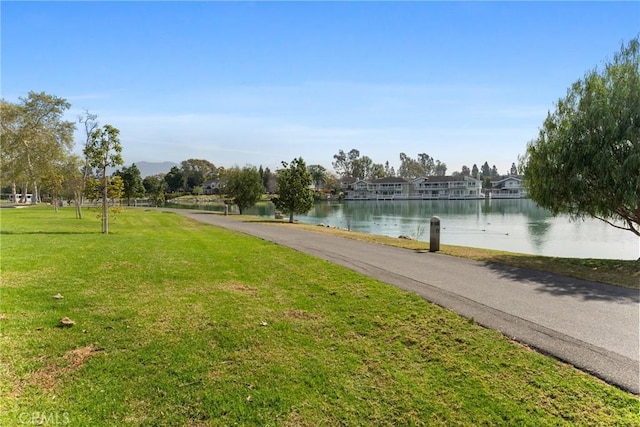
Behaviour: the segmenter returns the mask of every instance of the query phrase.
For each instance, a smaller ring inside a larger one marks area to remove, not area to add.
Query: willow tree
[[[277,187],[278,197],[273,199],[276,208],[290,215],[289,222],[293,224],[294,214],[306,214],[313,206],[314,200],[313,200],[312,179],[311,175],[307,169],[305,162],[301,157],[293,160],[289,165],[287,162],[282,162],[283,169],[277,170]]]
[[[102,200],[102,212],[101,216],[102,222],[102,234],[108,234],[108,211],[109,189],[109,178],[107,174],[107,168],[121,165],[124,163],[121,154],[122,148],[119,138],[119,130],[111,125],[106,125],[103,127],[97,128],[91,133],[91,137],[84,149],[84,154],[90,166],[99,170],[101,180]]]
[[[566,96],[558,101],[554,112],[548,114],[537,139],[528,144],[525,177],[529,196],[541,206],[550,210],[555,214],[565,213],[575,217],[593,217],[640,236],[640,43],[637,37],[622,48],[602,70],[594,69],[572,85]]]

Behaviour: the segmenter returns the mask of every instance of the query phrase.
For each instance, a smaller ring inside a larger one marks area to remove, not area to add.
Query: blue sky
[[[120,129],[125,162],[176,161],[199,157],[224,167],[249,164],[277,168],[281,162],[302,156],[308,164],[321,164],[330,169],[334,153],[355,148],[375,161],[398,167],[400,151],[412,157],[424,152],[448,164],[448,173],[488,161],[504,174],[537,133],[548,112],[574,81],[613,56],[615,51],[640,32],[640,2],[150,2],[0,2],[1,21],[1,89],[4,100],[15,102],[30,91],[42,91],[66,98],[73,105],[66,117],[72,121],[85,109],[98,114],[101,124],[111,124]]]

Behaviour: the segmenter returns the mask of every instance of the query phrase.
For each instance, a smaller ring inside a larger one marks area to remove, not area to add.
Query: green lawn
[[[408,293],[306,255],[258,239],[190,221],[178,215],[129,208],[110,223],[111,235],[102,235],[94,211],[77,221],[71,208],[54,211],[40,207],[1,210],[2,281],[0,305],[1,348],[0,391],[0,425],[14,425],[37,419],[81,426],[118,425],[467,425],[490,424],[515,425],[639,425],[639,399],[558,361],[539,354]],[[59,319],[66,316],[77,322],[73,327],[57,327]]]

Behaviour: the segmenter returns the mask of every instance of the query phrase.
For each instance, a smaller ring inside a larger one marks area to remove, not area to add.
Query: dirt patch
[[[220,287],[227,290],[248,295],[255,296],[258,294],[258,289],[246,285],[242,283],[234,282],[229,282],[227,283],[223,283]]]
[[[124,269],[129,270],[136,271],[141,269],[140,265],[136,264],[126,261],[119,261],[115,262],[105,262],[100,266],[100,270],[111,270]]]
[[[237,291],[254,295],[258,293],[258,289],[254,288],[244,285],[236,285],[231,288]]]
[[[305,320],[316,320],[322,317],[318,314],[309,312],[302,310],[288,310],[286,311],[285,311],[284,315],[289,318]]]
[[[13,396],[18,398],[26,386],[34,386],[47,391],[52,390],[61,378],[78,369],[90,358],[100,351],[93,343],[91,345],[71,350],[67,352],[63,355],[63,359],[67,361],[66,365],[58,366],[52,361],[48,363],[42,368],[34,372],[30,378],[18,382],[14,388]]]
[[[84,347],[68,351],[63,357],[70,363],[70,369],[74,370],[80,368],[85,362],[99,351],[95,345],[91,343],[91,345]]]

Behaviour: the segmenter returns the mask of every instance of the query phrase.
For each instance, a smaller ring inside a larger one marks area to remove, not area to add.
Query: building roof
[[[508,179],[514,179],[522,181],[523,180],[523,176],[521,175],[505,175],[501,176],[498,176],[491,180],[492,183],[498,183],[504,181]]]
[[[341,183],[354,183],[359,180],[353,177],[341,177],[339,181]]]
[[[455,176],[424,176],[409,180],[404,178],[395,176],[376,179],[358,179],[350,177],[341,178],[340,182],[344,184],[348,183],[352,184],[358,182],[362,182],[370,184],[397,183],[409,183],[421,180],[429,182],[456,182],[470,180],[481,181],[472,177],[461,175],[457,175]]]
[[[370,180],[368,180],[368,182],[373,184],[388,183],[408,183],[409,181],[403,178],[399,177],[387,177],[383,178]]]
[[[475,178],[463,175],[458,175],[454,176],[430,176],[426,177],[427,182],[447,182],[464,181],[468,179],[476,180]]]

